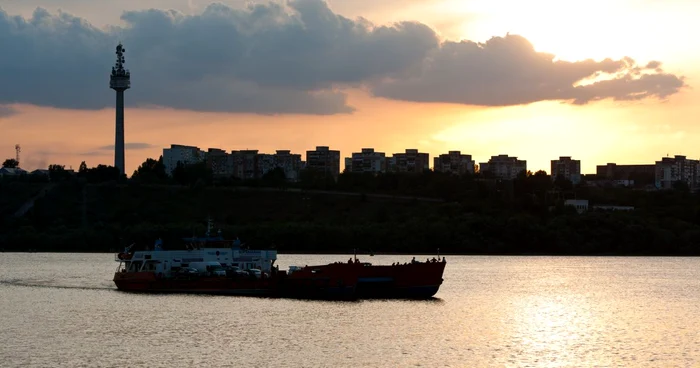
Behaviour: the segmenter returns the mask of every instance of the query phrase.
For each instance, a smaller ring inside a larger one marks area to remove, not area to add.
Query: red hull
[[[442,277],[446,263],[442,262],[429,262],[427,263],[412,263],[401,265],[374,266],[367,263],[339,263],[320,266],[311,266],[304,268],[299,276],[306,279],[311,278],[320,278],[324,276],[336,281],[341,280],[345,284],[354,284],[354,293],[356,298],[409,298],[426,299],[435,295],[443,281]],[[291,276],[297,276],[298,271]]]
[[[446,264],[442,262],[429,262],[390,266],[374,266],[364,263],[338,263],[315,266],[308,266],[296,271],[289,275],[285,272],[275,272],[272,277],[262,279],[194,276],[179,278],[159,278],[153,272],[115,273],[114,282],[119,290],[137,292],[197,293],[301,298],[340,299],[375,298],[405,298],[426,299],[435,295],[443,281],[442,276]]]
[[[123,272],[119,273],[115,273],[114,282],[118,289],[124,291],[158,293],[156,292],[171,293],[200,293],[213,294],[269,296],[276,288],[273,279],[257,279],[241,278],[235,279],[223,277],[205,277],[159,278],[152,272],[140,272],[128,273]]]

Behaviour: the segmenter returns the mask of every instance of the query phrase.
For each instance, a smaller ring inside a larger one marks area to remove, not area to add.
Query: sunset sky
[[[129,174],[148,157],[156,158],[172,143],[227,149],[258,149],[263,153],[285,148],[301,154],[319,144],[340,150],[343,157],[368,146],[389,154],[413,147],[434,156],[454,149],[473,155],[477,163],[501,153],[527,160],[528,170],[549,169],[549,161],[563,155],[581,159],[583,173],[594,172],[597,163],[651,163],[670,153],[700,158],[700,90],[700,50],[694,37],[700,33],[700,0],[628,0],[575,2],[558,0],[312,0],[277,1],[137,0],[8,0],[0,4],[0,159],[14,157],[14,145],[22,145],[21,166],[30,170],[56,163],[77,168],[80,163],[113,165],[114,123],[114,92],[107,87],[118,41],[126,47],[126,66],[132,73],[132,88],[126,92],[126,170]]]

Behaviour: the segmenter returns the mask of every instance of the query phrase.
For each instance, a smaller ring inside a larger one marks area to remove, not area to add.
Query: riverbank
[[[623,212],[595,211],[579,214],[571,208],[504,201],[498,198],[464,198],[452,201],[429,201],[403,196],[336,193],[332,191],[276,190],[249,188],[97,184],[66,182],[58,184],[34,202],[34,206],[23,216],[14,218],[15,209],[9,207],[0,226],[0,248],[10,251],[108,252],[134,243],[141,247],[152,246],[155,239],[163,238],[165,245],[182,246],[182,238],[205,234],[206,218],[211,218],[226,238],[240,237],[252,248],[273,248],[287,254],[351,254],[354,248],[365,254],[436,254],[439,247],[441,254],[484,255],[700,255],[700,233],[697,199],[693,194],[629,193],[638,197],[635,211]],[[31,199],[37,191],[27,190]],[[20,207],[23,202],[17,199],[13,203]]]

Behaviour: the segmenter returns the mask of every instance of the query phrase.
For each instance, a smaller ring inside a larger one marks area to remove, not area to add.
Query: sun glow
[[[522,35],[532,42],[537,50],[554,54],[557,59],[573,61],[589,59],[619,58],[629,56],[643,63],[656,58],[666,59],[674,50],[673,42],[669,42],[669,34],[685,33],[681,24],[692,19],[678,19],[678,8],[700,10],[700,6],[678,0],[669,2],[619,0],[612,2],[601,0],[593,0],[585,2],[572,2],[557,0],[534,0],[525,2],[517,0],[442,0],[435,5],[438,12],[465,19],[453,28],[444,32],[446,36],[483,42],[494,36],[502,36],[509,33]]]

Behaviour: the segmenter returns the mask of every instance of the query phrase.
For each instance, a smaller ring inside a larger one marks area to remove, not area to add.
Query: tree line
[[[523,172],[513,180],[500,180],[483,175],[454,175],[430,171],[412,174],[388,173],[341,173],[337,180],[323,172],[303,171],[297,183],[288,183],[282,170],[272,170],[256,181],[214,177],[204,164],[178,165],[171,177],[166,174],[162,159],[145,160],[128,179],[115,168],[103,165],[91,168],[83,163],[74,175],[58,165],[50,167],[50,179],[24,178],[3,179],[0,183],[0,210],[3,220],[0,230],[0,248],[69,251],[110,251],[132,243],[150,245],[159,236],[175,247],[183,237],[204,233],[204,219],[211,216],[227,236],[239,236],[252,246],[263,248],[274,247],[283,252],[349,252],[355,248],[408,253],[440,251],[463,254],[671,254],[700,255],[700,198],[682,186],[672,191],[649,191],[626,188],[597,188],[560,179],[554,181],[544,172]],[[565,199],[588,199],[590,204],[632,206],[636,210],[629,212],[591,210],[582,214],[563,204]],[[13,218],[13,212],[49,182],[55,187],[36,201],[34,207],[22,218]],[[382,199],[371,194],[384,194],[441,199],[438,203],[404,200]],[[336,191],[360,193],[353,197],[328,194]],[[256,188],[275,188],[257,192]]]

